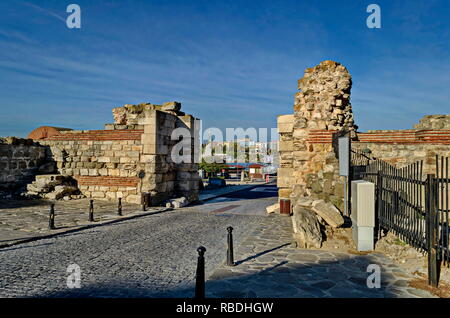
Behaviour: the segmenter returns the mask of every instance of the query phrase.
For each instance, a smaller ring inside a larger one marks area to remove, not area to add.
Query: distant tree
[[[226,165],[222,163],[208,163],[204,161],[204,159],[203,158],[201,163],[199,163],[199,168],[204,170],[207,174],[208,178],[209,177],[214,173],[220,172],[221,170],[226,168]]]

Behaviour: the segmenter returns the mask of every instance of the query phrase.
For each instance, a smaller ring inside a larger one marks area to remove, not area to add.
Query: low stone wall
[[[0,138],[0,191],[11,192],[17,190],[33,180],[35,175],[39,172],[39,168],[46,162],[46,149],[29,139],[22,139],[11,137],[7,138]]]
[[[122,130],[118,131],[110,130],[101,131],[97,130],[91,131],[69,131],[39,141],[40,145],[49,146],[48,159],[56,162],[58,172],[63,175],[71,176],[78,181],[78,186],[81,192],[88,198],[105,199],[115,199],[119,197],[130,203],[140,203],[139,171],[144,170],[144,164],[140,162],[140,154],[143,148],[140,141],[143,130]]]
[[[369,155],[374,158],[380,159],[388,162],[400,168],[419,161],[423,161],[423,174],[435,173],[436,155],[443,156],[450,156],[450,130],[404,130],[394,131],[390,131],[370,131],[366,133],[358,133],[356,138],[352,142],[352,149],[361,150],[370,150]]]

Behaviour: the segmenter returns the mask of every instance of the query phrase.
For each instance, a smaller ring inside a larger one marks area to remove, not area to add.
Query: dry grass
[[[449,284],[444,282],[440,282],[438,287],[433,287],[428,284],[428,280],[426,276],[426,275],[423,274],[418,272],[413,273],[418,276],[420,276],[420,278],[416,278],[410,281],[409,284],[410,287],[427,291],[436,296],[442,298],[450,298],[450,286]]]

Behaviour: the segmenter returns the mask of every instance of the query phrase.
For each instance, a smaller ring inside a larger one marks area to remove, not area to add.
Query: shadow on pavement
[[[370,273],[366,272],[367,266],[374,263],[374,258],[366,255],[344,260],[321,262],[320,264],[304,262],[301,264],[287,260],[278,263],[262,270],[257,270],[250,274],[235,272],[224,273],[222,269],[206,281],[206,298],[321,298],[395,298],[404,297],[402,293],[405,289],[411,290],[406,279],[400,279],[382,269],[381,288],[368,288],[367,283]],[[67,289],[59,291],[36,295],[33,297],[44,298],[66,298],[80,297],[85,298],[146,298],[191,298],[194,294],[194,272],[191,283],[182,288],[174,288],[163,291],[164,287],[156,284],[150,284],[129,280],[122,282],[103,284],[82,285],[80,289]],[[418,297],[422,291],[416,290]],[[253,259],[259,259],[256,254]]]
[[[236,266],[249,261],[257,258],[260,256],[264,255],[282,248],[290,245],[292,243],[286,243],[277,247],[270,249],[267,250],[256,254],[256,255],[251,256],[243,260],[238,261],[236,262]]]

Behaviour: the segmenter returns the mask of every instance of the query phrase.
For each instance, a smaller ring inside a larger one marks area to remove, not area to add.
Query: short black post
[[[54,208],[55,204],[51,204],[49,212],[49,228],[50,230],[54,230],[55,228],[54,222],[55,214]]]
[[[122,205],[121,198],[117,199],[119,200],[118,205],[118,215],[121,216],[122,216]]]
[[[93,217],[94,209],[94,201],[92,200],[90,200],[89,215],[89,221],[92,222],[94,221],[94,215]]]
[[[197,250],[198,254],[199,254],[198,258],[196,276],[195,298],[198,299],[204,299],[205,297],[205,262],[204,255],[206,251],[206,247],[200,246]]]
[[[233,247],[233,235],[232,237],[233,226],[232,228],[231,226],[227,228],[228,234],[228,241],[227,260],[227,266],[234,266],[235,264],[234,265]]]
[[[141,203],[142,211],[144,211],[145,213],[146,209],[146,205],[145,194],[141,194]]]

